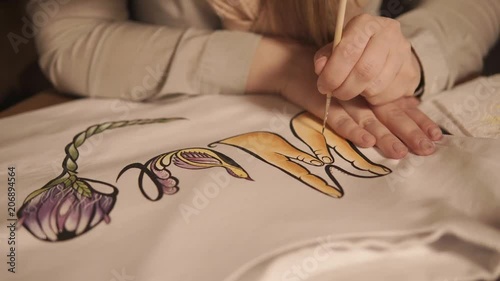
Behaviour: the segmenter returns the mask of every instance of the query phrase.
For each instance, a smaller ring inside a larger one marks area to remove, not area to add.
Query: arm
[[[376,145],[386,157],[398,159],[403,158],[409,150],[420,155],[429,155],[435,152],[435,146],[431,141],[437,141],[443,137],[437,125],[420,111],[412,98],[408,99],[401,99],[381,106],[371,107],[363,98],[359,97],[352,100],[343,102],[333,99],[329,110],[330,116],[328,123],[335,133],[351,141],[356,145],[362,147],[369,147]],[[319,94],[316,85],[316,76],[313,63],[314,49],[282,40],[263,38],[257,50],[250,72],[247,88],[247,92],[256,92],[279,93],[289,101],[302,107],[317,117],[322,118],[324,113],[325,97]]]
[[[428,155],[434,152],[435,148],[430,140],[439,140],[442,136],[437,125],[417,109],[416,105],[405,99],[400,100],[378,107],[371,107],[362,99],[358,98],[352,101],[342,102],[332,101],[328,123],[337,134],[351,141],[361,147],[370,147],[374,145],[380,148],[383,154],[391,158],[403,158],[408,152],[408,148],[419,155]],[[319,94],[316,85],[315,65],[313,63],[314,49],[289,41],[264,37],[261,41],[256,52],[251,66],[246,89],[248,93],[279,93],[288,100],[302,107],[317,117],[322,119],[324,111],[325,98]],[[245,26],[244,22],[251,20],[252,13],[247,13],[242,17],[243,11],[252,11],[244,5],[249,1],[240,0],[240,6],[231,6],[229,1],[211,0],[214,7],[224,18],[225,25],[229,28],[237,28]]]
[[[465,78],[482,70],[484,58],[497,39],[500,33],[500,0],[423,0],[421,4],[414,10],[398,18],[401,23],[403,32],[412,44],[422,64],[425,82],[425,97],[450,88],[456,83]]]
[[[33,0],[27,8],[36,24],[37,15],[48,14],[48,21],[40,25],[36,38],[36,43],[40,58],[41,68],[57,89],[75,94],[96,97],[111,97],[135,100],[143,100],[154,96],[178,93],[195,94],[240,93],[244,92],[249,69],[254,52],[260,40],[259,36],[247,33],[224,31],[206,31],[191,29],[181,29],[145,24],[128,21],[127,0],[84,0],[62,1],[54,13],[47,13],[39,4],[40,0]]]

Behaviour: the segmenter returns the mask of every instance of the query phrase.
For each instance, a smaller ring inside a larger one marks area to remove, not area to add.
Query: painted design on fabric
[[[76,135],[71,143],[66,146],[66,156],[62,164],[63,172],[57,177],[46,184],[41,188],[28,195],[17,214],[18,218],[17,226],[25,228],[38,239],[49,241],[62,241],[74,238],[87,232],[103,222],[110,223],[110,214],[116,202],[118,190],[115,186],[101,181],[79,177],[77,161],[79,157],[78,148],[89,138],[108,130],[137,125],[144,125],[156,123],[168,123],[183,118],[161,118],[159,119],[145,119],[128,121],[110,122],[92,126]],[[109,192],[100,192],[98,187],[112,190]]]
[[[253,181],[245,169],[228,156],[213,149],[219,145],[228,145],[245,151],[263,162],[280,170],[305,185],[330,197],[341,198],[344,194],[344,189],[334,175],[336,171],[359,178],[373,178],[385,176],[392,172],[389,168],[372,162],[353,145],[327,128],[323,136],[321,121],[308,113],[302,111],[290,120],[290,128],[294,136],[300,140],[309,148],[310,152],[301,150],[279,135],[271,132],[251,132],[231,137],[212,143],[206,148],[199,147],[179,149],[156,156],[144,163],[133,163],[123,168],[117,176],[117,181],[126,172],[132,169],[139,169],[138,187],[145,198],[151,201],[158,201],[165,195],[173,195],[180,191],[180,180],[172,174],[170,167],[176,167],[189,170],[222,169],[235,178]],[[56,242],[75,238],[93,229],[102,222],[110,223],[110,214],[117,200],[118,189],[113,185],[97,180],[79,177],[77,161],[79,156],[78,148],[90,137],[108,130],[130,126],[172,122],[184,118],[160,118],[113,122],[95,125],[76,135],[71,143],[66,148],[66,156],[63,162],[63,172],[57,177],[29,195],[18,212],[18,227],[25,227],[32,235],[41,240]],[[330,182],[312,172],[311,167],[323,167],[330,180]],[[153,183],[153,195],[147,186],[148,181]],[[337,160],[342,160],[349,165],[340,165]],[[109,192],[99,191],[103,189]]]
[[[139,163],[134,163],[127,166],[118,174],[118,179],[127,171],[131,169],[140,169],[138,181],[138,185],[141,192],[148,200],[154,201],[158,201],[165,195],[173,195],[179,191],[179,180],[175,177],[173,177],[171,171],[167,168],[172,164],[183,169],[196,170],[215,168],[224,168],[232,177],[243,179],[252,180],[246,171],[242,167],[229,157],[219,152],[210,149],[202,148],[187,148],[163,154],[155,157],[143,164]],[[153,196],[149,195],[144,186],[145,176],[151,180],[157,189],[157,195]]]
[[[321,121],[307,112],[301,112],[292,119],[290,124],[293,134],[310,148],[312,155],[299,149],[279,135],[269,132],[252,132],[232,137],[208,145],[213,148],[218,144],[224,144],[239,148],[282,171],[308,186],[331,197],[340,198],[344,195],[344,190],[333,174],[337,170],[351,176],[363,178],[373,178],[387,175],[392,172],[389,168],[372,162],[357,149],[354,145],[327,128],[324,135],[321,133],[322,129]],[[307,166],[324,166],[327,174],[334,184],[329,184],[326,180],[310,172]],[[349,171],[335,164],[331,151],[351,164],[355,171]]]

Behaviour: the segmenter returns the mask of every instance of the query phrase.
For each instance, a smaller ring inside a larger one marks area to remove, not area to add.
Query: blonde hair
[[[339,0],[261,0],[259,12],[259,16],[252,27],[253,32],[269,35],[283,36],[300,41],[304,43],[311,44],[319,47],[325,45],[333,40],[338,4]],[[359,8],[360,6],[357,0],[348,1],[348,10],[350,6]]]

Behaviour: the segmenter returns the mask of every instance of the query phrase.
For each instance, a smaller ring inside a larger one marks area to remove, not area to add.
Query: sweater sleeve
[[[422,64],[425,82],[424,98],[450,88],[461,80],[473,74],[480,72],[483,66],[483,60],[497,39],[500,33],[500,0],[423,0],[418,7],[398,18],[401,23],[403,32],[411,42],[416,53]]]
[[[131,100],[142,100],[172,94],[235,94],[244,92],[251,62],[260,39],[257,35],[243,32],[184,29],[129,21],[127,0],[87,0],[55,1],[49,8],[44,0],[32,0],[28,9],[36,30],[36,42],[41,68],[58,90],[83,96],[120,98]]]

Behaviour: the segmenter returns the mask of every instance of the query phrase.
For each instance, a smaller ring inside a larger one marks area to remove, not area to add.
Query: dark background
[[[27,43],[19,45],[19,52],[16,54],[8,38],[9,33],[14,33],[20,35],[24,24],[23,19],[25,16],[24,10],[27,0],[0,0],[0,111],[40,91],[51,88],[50,84],[42,75],[36,62],[37,58],[33,39],[29,39]],[[487,75],[500,72],[500,46],[498,43],[493,54],[486,61],[484,73],[482,73]],[[381,11],[391,11],[388,5],[393,4],[394,6],[394,1],[400,1],[406,11],[411,9],[419,0],[385,0]],[[390,15],[395,18],[396,14]]]

